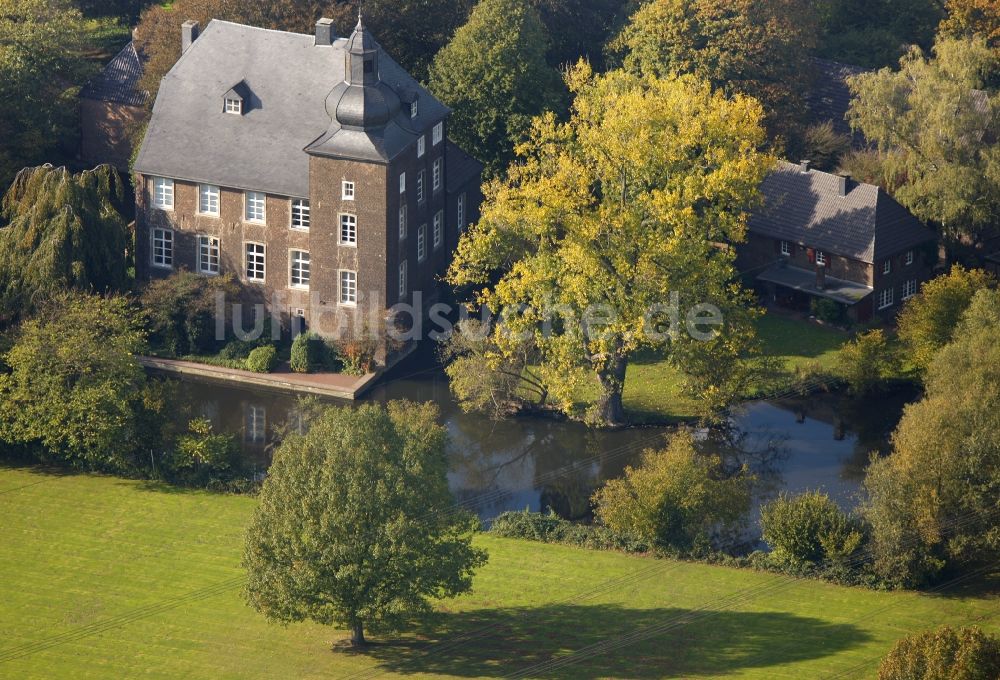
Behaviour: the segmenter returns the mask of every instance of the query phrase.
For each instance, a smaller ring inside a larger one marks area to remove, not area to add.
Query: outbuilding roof
[[[420,103],[416,119],[399,110],[386,125],[377,129],[347,129],[338,124],[336,111],[328,108],[333,90],[343,87],[347,77],[347,39],[339,38],[330,45],[317,45],[315,36],[264,29],[213,19],[163,79],[143,144],[134,167],[140,173],[296,197],[309,196],[309,153],[382,163],[392,159],[424,132],[448,115],[449,111],[385,53],[378,55],[378,81],[390,90],[416,92]],[[242,116],[224,113],[223,97],[236,83],[241,83],[251,104]]]
[[[805,100],[810,124],[818,124],[828,121],[832,123],[834,131],[851,139],[853,148],[863,148],[869,145],[863,134],[852,129],[847,118],[852,97],[847,79],[870,71],[861,67],[824,59],[815,58],[811,61],[813,65],[813,82],[805,94]]]
[[[803,170],[803,166],[783,162],[761,183],[764,205],[753,213],[747,224],[751,232],[813,248],[869,263],[873,263],[900,252],[934,240],[937,235],[879,187],[846,179],[846,192],[841,196],[842,177],[813,169]]]
[[[93,100],[109,102],[132,106],[142,106],[148,101],[148,94],[138,86],[144,71],[143,63],[132,42],[129,42],[105,67],[100,73],[88,82],[81,90],[80,97]]]

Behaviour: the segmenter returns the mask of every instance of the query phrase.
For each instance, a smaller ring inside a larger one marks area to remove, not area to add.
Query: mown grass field
[[[269,624],[242,603],[239,590],[242,531],[254,499],[179,490],[110,478],[46,474],[22,469],[0,468],[0,678],[315,678],[405,676],[428,677],[500,677],[521,672],[542,678],[655,677],[795,678],[870,677],[878,659],[899,636],[940,623],[976,623],[1000,631],[1000,581],[942,595],[870,592],[767,574],[481,536],[477,541],[490,552],[490,562],[476,578],[474,593],[443,604],[434,622],[410,634],[379,643],[363,654],[330,650],[346,634],[307,623],[285,627]],[[631,633],[660,633],[586,658],[578,652]],[[561,668],[530,668],[551,660],[576,661]]]

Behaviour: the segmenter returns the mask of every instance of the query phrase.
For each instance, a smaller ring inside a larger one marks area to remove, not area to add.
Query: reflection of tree
[[[891,391],[862,398],[842,395],[837,406],[838,413],[856,436],[856,443],[852,456],[846,461],[842,470],[842,477],[851,480],[863,480],[872,454],[887,455],[891,449],[891,436],[902,415],[903,407],[917,398],[918,390],[911,386],[904,386]]]

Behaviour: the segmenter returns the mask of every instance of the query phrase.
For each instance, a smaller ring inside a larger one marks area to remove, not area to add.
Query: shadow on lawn
[[[587,678],[622,676],[637,678],[682,677],[725,674],[747,668],[771,666],[830,655],[869,641],[870,635],[853,625],[835,624],[779,612],[721,612],[712,614],[677,608],[633,609],[612,605],[581,605],[568,604],[526,608],[509,608],[437,615],[434,643],[389,642],[371,647],[367,653],[389,671],[400,673],[427,673],[465,677],[509,675],[523,670],[536,677]],[[534,665],[555,659],[592,645],[605,643],[613,647],[560,669],[529,671]],[[631,644],[613,645],[620,636],[627,636],[652,626],[665,626],[678,624],[666,632]],[[695,621],[679,625],[694,616]]]

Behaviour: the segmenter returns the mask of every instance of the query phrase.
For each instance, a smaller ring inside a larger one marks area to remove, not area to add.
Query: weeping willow
[[[115,206],[124,196],[123,180],[113,167],[105,165],[75,174],[62,167],[46,165],[20,171],[0,205],[0,276],[0,324],[29,314],[54,293],[69,289],[100,293],[124,290],[128,283],[126,255],[129,240],[126,222]]]

